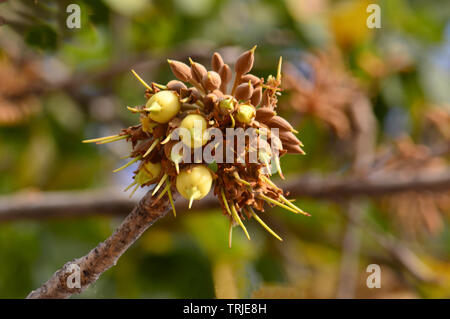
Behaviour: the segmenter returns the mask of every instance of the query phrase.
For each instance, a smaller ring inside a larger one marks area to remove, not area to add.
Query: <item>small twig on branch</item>
[[[410,273],[416,280],[427,283],[435,283],[439,280],[432,272],[408,246],[399,239],[394,237],[379,230],[375,226],[352,216],[347,216],[350,222],[362,228],[366,234],[374,240],[385,250],[389,253],[390,257]]]
[[[368,98],[363,94],[358,94],[354,99],[350,105],[350,112],[355,128],[353,140],[353,148],[354,156],[352,169],[354,174],[358,176],[365,176],[371,167],[374,159],[377,133],[377,121],[371,104]],[[348,222],[345,232],[342,244],[342,252],[340,274],[337,295],[338,298],[354,298],[357,286],[359,261],[362,232],[358,224]],[[344,214],[354,220],[362,220],[367,210],[367,200],[355,199],[351,199],[346,205]]]
[[[358,274],[359,260],[361,244],[361,235],[362,231],[359,225],[350,221],[347,223],[342,245],[341,259],[339,283],[337,291],[337,298],[345,299],[354,298],[357,286]],[[345,205],[347,210],[344,214],[351,216],[351,219],[359,220],[363,218],[366,211],[366,203],[356,200],[352,200]]]
[[[157,220],[165,215],[168,211],[168,201],[165,197],[152,206],[152,198],[149,191],[141,200],[111,236],[92,250],[86,255],[67,263],[50,278],[44,285],[30,293],[27,298],[31,299],[44,298],[67,298],[76,293],[80,293],[85,290],[88,286],[97,280],[101,274],[116,264],[121,255]],[[81,288],[70,288],[68,284],[69,276],[71,276],[74,270],[72,265],[76,265],[80,272]]]

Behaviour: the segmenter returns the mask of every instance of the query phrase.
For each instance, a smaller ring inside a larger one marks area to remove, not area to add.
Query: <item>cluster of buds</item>
[[[11,126],[20,124],[41,111],[41,104],[36,94],[39,92],[41,82],[38,65],[34,60],[20,59],[6,54],[0,56],[0,126]]]
[[[445,104],[439,105],[429,107],[429,108],[425,113],[425,117],[426,121],[425,124],[433,127],[433,129],[440,133],[439,139],[443,139],[446,141],[450,141],[450,104]]]
[[[292,64],[286,64],[283,70],[285,74],[283,84],[285,88],[291,91],[289,102],[287,104],[302,114],[306,114],[318,119],[330,126],[339,138],[348,138],[353,132],[353,120],[350,109],[352,103],[361,92],[361,89],[356,81],[346,69],[343,59],[337,50],[329,50],[306,55],[304,61],[309,68],[308,72],[301,72],[299,68]]]
[[[382,206],[390,213],[394,221],[406,236],[419,239],[427,235],[437,235],[441,233],[444,228],[446,222],[444,217],[450,213],[450,192],[446,191],[420,192],[412,190],[392,195],[384,196],[381,202]],[[437,176],[447,171],[447,159],[443,156],[433,152],[430,148],[422,144],[415,144],[410,137],[405,136],[395,141],[392,146],[380,151],[380,153],[377,157],[375,169],[371,172],[372,176],[391,174],[392,175],[397,174],[399,178],[416,174]]]
[[[127,189],[134,187],[155,185],[152,194],[156,202],[167,194],[174,213],[173,192],[175,191],[188,200],[190,209],[194,200],[200,200],[206,196],[212,188],[222,207],[224,214],[230,218],[230,246],[233,226],[239,225],[249,239],[251,239],[242,220],[253,218],[277,238],[281,240],[260,218],[256,211],[263,212],[265,202],[272,206],[276,205],[292,212],[308,215],[286,198],[285,193],[270,180],[270,176],[277,171],[283,179],[279,157],[287,153],[304,154],[301,143],[293,133],[297,133],[285,119],[276,114],[277,98],[280,94],[281,74],[281,57],[278,66],[277,76],[269,76],[266,81],[250,73],[253,66],[255,46],[238,57],[234,67],[235,72],[234,81],[231,67],[224,62],[219,53],[214,53],[211,62],[212,70],[208,70],[201,64],[190,60],[190,65],[178,61],[168,60],[169,65],[177,80],[172,80],[165,85],[154,83],[148,84],[133,71],[138,80],[146,87],[145,95],[148,100],[145,105],[127,108],[132,112],[140,115],[140,124],[122,130],[120,134],[86,141],[102,144],[124,139],[132,143],[131,161],[117,170],[122,169],[136,162],[140,162],[132,183]],[[235,147],[234,141],[222,136],[230,129],[235,130],[253,129],[255,134],[251,140],[244,139],[243,145]],[[231,161],[209,161],[195,155],[200,154],[207,150],[214,155],[232,153]],[[249,153],[257,141],[257,161],[251,161]],[[178,134],[182,129],[189,134]],[[211,140],[213,134],[215,139]]]

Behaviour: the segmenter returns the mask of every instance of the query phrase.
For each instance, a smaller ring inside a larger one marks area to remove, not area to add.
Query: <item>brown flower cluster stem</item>
[[[133,210],[111,236],[92,250],[85,256],[76,259],[67,263],[52,276],[47,282],[37,289],[31,292],[26,298],[31,299],[54,298],[67,298],[74,294],[79,293],[83,291],[98,279],[101,274],[116,264],[121,255],[156,221],[168,212],[169,202],[166,198],[159,201],[154,205],[151,196],[151,191],[140,200],[140,201]],[[80,274],[81,288],[70,288],[67,284],[68,278],[73,272],[73,264],[77,265],[80,270]]]

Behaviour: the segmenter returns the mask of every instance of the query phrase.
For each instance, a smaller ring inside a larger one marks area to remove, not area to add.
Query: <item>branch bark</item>
[[[51,278],[39,288],[31,292],[26,298],[30,299],[57,298],[67,298],[76,293],[80,293],[86,289],[91,284],[97,280],[101,274],[116,264],[121,255],[157,220],[166,215],[169,206],[167,196],[154,204],[150,191],[140,201],[122,223],[110,237],[93,249],[85,256],[76,259],[65,264],[62,268],[55,272]],[[74,270],[74,265],[79,266],[75,268],[80,270],[81,287],[77,288],[69,288],[68,281]]]

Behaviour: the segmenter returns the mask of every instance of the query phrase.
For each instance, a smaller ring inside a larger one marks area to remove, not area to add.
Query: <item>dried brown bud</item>
[[[235,72],[238,74],[243,75],[247,73],[252,69],[254,61],[254,52],[256,48],[256,46],[253,47],[253,48],[241,54],[238,58],[235,65]]]
[[[217,95],[213,93],[208,93],[204,99],[205,106],[209,107],[207,108],[212,108],[217,102],[219,98],[218,97]]]
[[[209,71],[203,76],[202,83],[205,89],[209,91],[213,91],[219,88],[221,84],[221,79],[219,74],[214,71]]]
[[[219,72],[220,68],[224,65],[224,62],[220,54],[216,52],[215,52],[212,57],[211,64],[212,69],[216,72]]]
[[[201,97],[201,95],[197,89],[193,87],[189,87],[191,88],[186,88],[188,89],[182,88],[180,91],[180,97],[183,99],[189,97],[188,101],[191,103],[196,101],[200,99]]]
[[[191,79],[191,71],[189,66],[181,62],[167,59],[168,62],[173,74],[176,75],[174,76],[180,80],[180,81],[187,82]]]
[[[253,94],[254,89],[250,82],[246,83],[243,83],[238,86],[237,87],[235,93],[235,98],[238,100],[246,101],[250,99]]]
[[[265,122],[269,120],[276,115],[276,112],[274,111],[270,108],[258,108],[256,111],[256,120],[264,123]]]
[[[187,89],[186,85],[183,82],[175,80],[172,80],[167,83],[167,88],[170,90],[177,91],[175,92],[180,93],[182,89]]]
[[[300,145],[301,143],[293,133],[289,131],[281,130],[279,133],[279,137],[280,139],[283,143],[283,145],[289,144],[292,145]]]
[[[207,70],[202,64],[195,62],[191,59],[189,59],[189,60],[191,64],[191,75],[193,79],[199,83],[201,83],[202,80],[204,75],[207,73]]]
[[[258,85],[261,83],[261,79],[256,76],[252,74],[247,74],[241,77],[241,83],[248,83],[246,82],[251,81],[251,84],[256,87]]]
[[[251,95],[251,101],[252,105],[257,106],[258,106],[262,99],[262,88],[263,87],[259,86],[254,90],[252,97]]]
[[[163,124],[159,124],[161,125],[158,125],[154,128],[152,133],[152,137],[156,139],[156,138],[160,138],[160,137],[164,136],[165,133],[167,128],[167,125]]]
[[[192,87],[190,88],[189,89],[191,93],[191,96],[196,100],[202,99],[201,98],[201,94],[197,88]]]
[[[171,159],[171,151],[173,147],[179,141],[171,140],[165,144],[163,148],[164,153],[166,157],[167,158]]]
[[[284,149],[288,152],[286,153],[297,154],[306,154],[300,147],[299,145],[285,144],[283,144]]]
[[[288,121],[287,121],[283,118],[279,116],[275,116],[265,123],[267,125],[271,128],[278,128],[282,130],[292,131],[293,129],[293,128]]]
[[[230,67],[226,64],[225,64],[220,68],[219,72],[218,72],[221,78],[221,85],[220,90],[225,93],[226,93],[227,88],[227,84],[231,81],[232,76],[232,72]]]
[[[222,98],[224,95],[222,91],[218,90],[214,90],[212,93],[216,95],[217,97]]]
[[[272,108],[274,107],[270,105],[270,101],[269,90],[265,90],[263,93],[262,102],[261,100],[260,107],[263,108]]]

